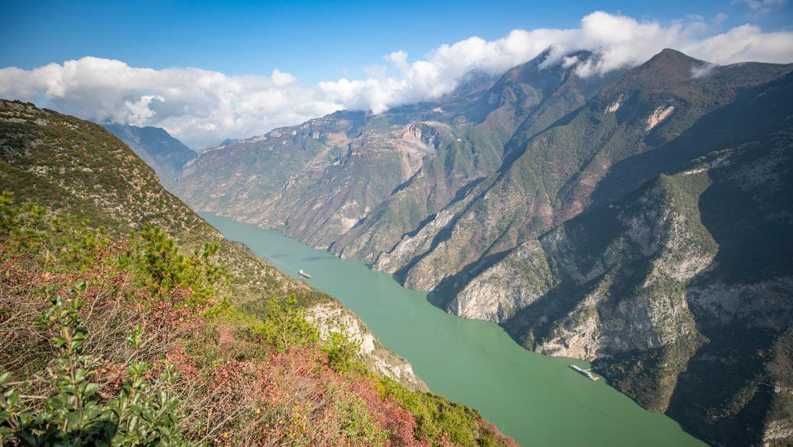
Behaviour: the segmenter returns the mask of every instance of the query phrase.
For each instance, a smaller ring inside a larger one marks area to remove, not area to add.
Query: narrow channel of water
[[[478,409],[482,415],[524,446],[649,446],[700,446],[704,444],[682,431],[674,421],[662,415],[646,411],[601,380],[594,382],[569,368],[572,360],[546,357],[523,350],[495,323],[460,319],[446,313],[429,303],[425,294],[401,287],[391,276],[371,270],[362,263],[342,260],[326,252],[316,250],[278,233],[205,213],[204,218],[230,239],[244,243],[257,254],[291,276],[298,278],[297,271],[302,268],[313,276],[307,282],[314,287],[337,298],[360,317],[383,344],[412,363],[415,371],[435,393]],[[574,361],[577,365],[586,366],[586,362]]]

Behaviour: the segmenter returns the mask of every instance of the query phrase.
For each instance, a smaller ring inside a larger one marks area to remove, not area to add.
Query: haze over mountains
[[[590,360],[608,381],[648,408],[666,412],[699,437],[718,445],[790,442],[793,431],[790,375],[784,372],[790,364],[793,280],[790,150],[793,113],[793,65],[746,63],[718,66],[667,48],[636,68],[581,78],[576,68],[599,56],[582,51],[547,64],[548,52],[497,77],[472,71],[455,91],[436,100],[396,107],[380,114],[346,110],[247,139],[228,141],[185,163],[180,175],[173,178],[175,191],[195,208],[280,231],[345,258],[355,258],[394,275],[407,286],[430,291],[434,304],[463,317],[498,321],[527,349]]]

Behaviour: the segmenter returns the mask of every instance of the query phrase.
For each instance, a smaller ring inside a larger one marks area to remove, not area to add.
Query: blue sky
[[[452,91],[467,71],[480,70],[496,75],[553,47],[552,63],[563,63],[581,77],[604,75],[607,71],[639,65],[667,46],[716,64],[753,61],[793,63],[793,0],[749,0],[637,2],[491,1],[404,1],[376,3],[353,0],[321,2],[157,1],[2,0],[0,31],[0,97],[24,100],[90,120],[162,127],[194,148],[211,145],[226,139],[260,135],[276,127],[292,125],[342,109],[360,109],[380,113],[396,105],[433,99]],[[594,61],[573,61],[565,56],[576,50],[591,50],[599,56]]]
[[[422,57],[442,43],[450,43],[475,35],[488,39],[500,37],[512,29],[563,28],[577,27],[582,16],[597,10],[668,22],[696,14],[710,20],[720,13],[728,14],[724,27],[750,22],[770,31],[792,26],[791,4],[785,4],[770,13],[758,13],[742,3],[726,1],[692,1],[638,2],[629,1],[583,2],[546,1],[401,1],[391,2],[325,1],[258,2],[248,1],[71,1],[4,1],[0,37],[0,67],[16,66],[28,69],[48,63],[91,56],[123,60],[131,65],[157,68],[190,66],[219,71],[232,75],[268,73],[275,68],[291,73],[306,82],[343,77],[359,77],[366,66],[381,63],[385,54],[402,48],[412,57]]]

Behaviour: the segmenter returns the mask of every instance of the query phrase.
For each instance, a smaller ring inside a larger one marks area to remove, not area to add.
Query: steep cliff
[[[498,320],[528,348],[542,353],[588,359],[614,385],[648,408],[666,412],[697,435],[717,445],[754,445],[790,442],[792,418],[788,376],[779,369],[791,361],[790,329],[793,324],[793,271],[791,233],[793,229],[793,208],[789,199],[793,182],[793,132],[790,125],[793,114],[793,76],[745,91],[737,101],[694,126],[686,136],[686,141],[698,141],[702,146],[665,146],[666,167],[691,161],[669,175],[661,174],[614,203],[594,208],[523,244],[474,279],[450,303],[450,310],[466,317]],[[727,126],[723,132],[713,132],[710,119]]]
[[[661,171],[659,165],[645,164],[642,169],[630,169],[633,181],[611,181],[594,196],[596,190],[615,168],[629,165],[626,161],[643,154],[660,151],[702,118],[738,98],[738,92],[769,81],[790,71],[790,66],[759,64],[743,64],[718,68],[708,77],[694,77],[692,73],[705,63],[671,50],[666,50],[646,63],[625,73],[622,77],[604,87],[585,105],[555,122],[552,126],[533,135],[517,131],[505,148],[508,156],[498,171],[469,192],[465,198],[441,211],[421,228],[407,235],[389,252],[379,257],[376,267],[395,273],[410,287],[437,291],[446,297],[453,296],[470,279],[516,245],[545,231],[585,210],[597,199],[600,203],[622,196]]]

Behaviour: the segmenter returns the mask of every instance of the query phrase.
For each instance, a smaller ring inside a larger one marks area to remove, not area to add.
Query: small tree
[[[343,333],[334,331],[330,333],[322,349],[327,353],[329,366],[337,372],[347,372],[357,366],[358,354],[361,345],[352,340]]]
[[[225,271],[212,261],[221,246],[216,242],[204,244],[201,249],[188,256],[181,254],[176,243],[161,227],[154,225],[146,225],[138,233],[127,255],[122,260],[122,266],[131,266],[137,273],[139,278],[155,297],[167,298],[176,289],[181,288],[190,291],[189,305],[198,306],[206,304],[210,299],[215,298],[221,289],[219,285],[225,278]]]
[[[290,347],[307,346],[317,343],[319,339],[318,330],[306,320],[304,309],[298,306],[295,298],[291,297],[286,300],[280,300],[276,298],[270,298],[266,303],[264,320],[259,331],[266,341],[278,350],[283,352]]]

